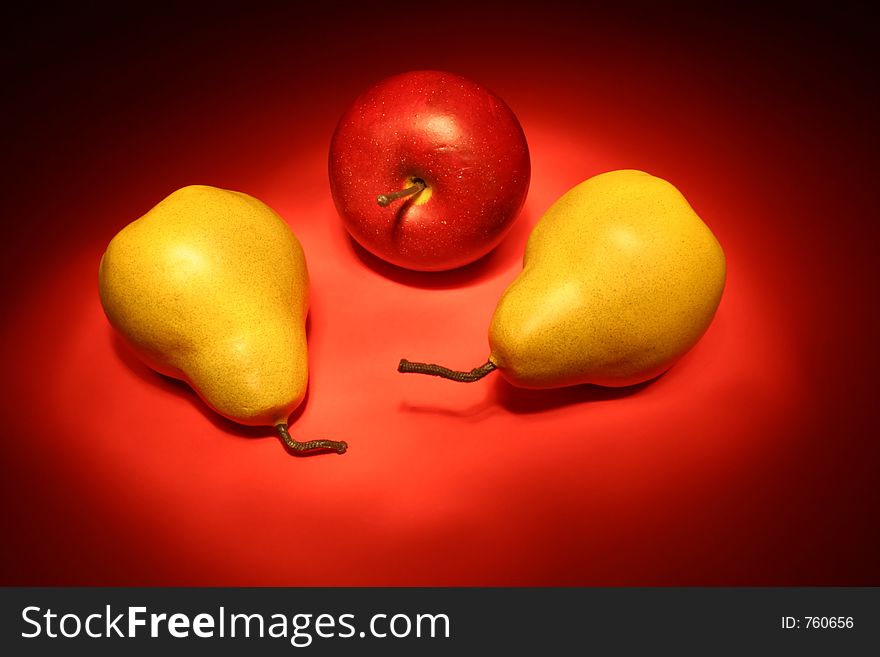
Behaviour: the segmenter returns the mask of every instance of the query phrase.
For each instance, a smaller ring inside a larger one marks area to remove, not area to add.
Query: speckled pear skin
[[[227,418],[245,425],[274,425],[284,422],[305,396],[308,378],[305,322],[308,310],[309,279],[302,247],[286,223],[269,206],[248,195],[207,186],[187,186],[170,195],[142,217],[122,229],[111,241],[99,265],[99,296],[110,323],[124,336],[144,362],[158,372],[187,381],[209,406]]]
[[[725,256],[716,238],[676,188],[664,180],[636,170],[619,170],[598,175],[574,187],[551,206],[534,228],[527,243],[523,271],[500,298],[489,329],[490,359],[510,382],[524,388],[548,388],[587,383],[614,387],[631,385],[657,377],[695,345],[711,323],[722,295],[726,274]]]

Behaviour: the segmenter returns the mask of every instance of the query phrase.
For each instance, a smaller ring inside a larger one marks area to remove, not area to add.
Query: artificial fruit
[[[497,368],[509,382],[524,388],[549,388],[587,383],[613,387],[633,385],[654,378],[670,367],[699,340],[710,324],[721,299],[726,273],[725,256],[715,236],[674,186],[664,180],[636,170],[619,170],[598,175],[576,186],[555,202],[537,223],[528,240],[522,272],[504,292],[496,308],[489,330],[490,357],[484,365],[462,373],[438,365],[400,361],[399,372],[436,375],[464,382],[476,381]]]
[[[412,71],[381,80],[360,95],[339,120],[330,145],[329,175],[332,198],[348,231],[359,244],[378,257],[401,267],[426,271],[445,270],[468,264],[494,249],[508,231],[525,201],[530,179],[530,158],[524,133],[514,113],[498,96],[468,79],[442,71]]]
[[[318,448],[345,452],[346,443],[323,440],[299,442],[289,436],[288,417],[303,400],[309,378],[305,324],[308,307],[309,280],[303,248],[288,226],[273,210],[253,196],[196,184],[174,192],[140,218],[123,228],[110,242],[99,266],[99,294],[106,316],[144,362],[157,372],[186,381],[211,408],[228,419],[246,425],[275,427],[287,446],[297,453]]]

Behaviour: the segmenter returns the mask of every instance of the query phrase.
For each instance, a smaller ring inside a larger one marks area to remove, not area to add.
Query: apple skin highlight
[[[473,262],[493,249],[506,235],[524,204],[530,181],[530,159],[525,135],[513,111],[492,92],[460,76],[440,71],[413,71],[383,79],[359,96],[340,119],[331,141],[329,160],[330,189],[338,212],[351,236],[370,253],[401,267],[423,271],[449,270]],[[425,189],[381,207],[376,197],[406,188],[423,181]]]

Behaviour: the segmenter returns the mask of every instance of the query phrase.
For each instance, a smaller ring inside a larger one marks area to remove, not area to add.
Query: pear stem
[[[419,363],[411,362],[405,359],[401,359],[398,368],[398,372],[405,373],[415,373],[435,376],[459,382],[468,383],[474,382],[486,376],[497,368],[495,364],[489,361],[483,365],[466,372],[452,370],[435,364]]]
[[[340,454],[345,453],[347,449],[347,443],[343,441],[319,440],[315,440],[304,442],[298,441],[292,438],[288,430],[288,426],[284,423],[280,423],[275,426],[279,434],[286,446],[296,453],[300,453],[315,450],[330,450],[335,451]]]
[[[413,184],[409,187],[397,191],[392,193],[377,195],[377,203],[382,207],[386,207],[395,200],[415,194],[423,190],[427,185],[422,179],[412,179]]]

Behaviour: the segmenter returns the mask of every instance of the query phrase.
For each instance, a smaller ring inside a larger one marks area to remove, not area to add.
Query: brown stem
[[[275,426],[279,434],[286,446],[296,453],[300,453],[313,450],[331,450],[341,454],[347,450],[347,443],[343,441],[315,440],[305,442],[301,442],[292,438],[288,430],[288,426],[284,423],[280,423]]]
[[[412,179],[412,186],[387,194],[381,194],[377,196],[377,201],[378,205],[385,207],[395,200],[415,194],[423,190],[427,185],[422,179]]]
[[[452,370],[435,364],[419,363],[410,362],[405,359],[401,359],[398,368],[398,372],[405,373],[415,373],[435,376],[459,382],[470,383],[478,380],[484,377],[496,369],[496,365],[490,361],[479,367],[473,369],[468,372],[458,371]]]

